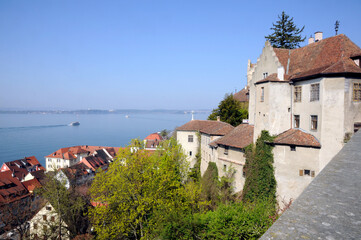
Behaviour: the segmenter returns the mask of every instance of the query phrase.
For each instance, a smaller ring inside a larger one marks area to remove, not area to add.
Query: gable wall
[[[259,100],[259,95],[257,96],[259,89],[257,92],[255,83],[260,80],[264,79],[263,73],[267,72],[269,76],[274,73],[277,73],[277,69],[281,66],[272,48],[267,41],[266,44],[262,51],[261,55],[257,61],[257,64],[253,70],[253,73],[249,76],[247,80],[249,85],[250,90],[249,101],[249,124],[255,124],[256,105],[258,98]]]

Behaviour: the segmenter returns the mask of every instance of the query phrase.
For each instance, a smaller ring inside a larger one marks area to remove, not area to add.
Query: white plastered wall
[[[315,178],[310,176],[300,176],[299,171],[306,169],[311,171],[315,171],[315,177],[319,172],[319,153],[320,149],[316,148],[302,147],[296,147],[296,151],[291,151],[290,146],[280,145],[276,145],[273,150],[274,158],[275,177],[277,182],[277,196],[278,202],[282,207],[282,203],[288,203],[291,199],[295,200],[302,192],[311,182]]]
[[[177,139],[180,144],[181,144],[185,154],[187,155],[187,160],[189,161],[190,167],[193,167],[195,163],[195,156],[197,152],[198,148],[198,138],[196,132],[197,131],[177,131]],[[188,142],[188,136],[191,135],[193,136],[193,142]],[[190,157],[190,152],[192,152],[192,154]]]
[[[217,150],[218,154],[218,157],[216,162],[218,170],[219,176],[220,177],[225,176],[228,170],[234,170],[234,180],[233,182],[234,192],[237,192],[242,191],[244,185],[245,179],[243,176],[243,168],[245,164],[245,158],[244,154],[240,149],[231,147],[228,150],[228,154],[225,154],[225,147],[223,146],[219,146]]]

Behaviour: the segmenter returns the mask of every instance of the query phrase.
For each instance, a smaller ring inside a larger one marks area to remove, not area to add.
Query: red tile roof
[[[69,167],[60,169],[66,176],[69,180],[72,180],[89,174],[91,169],[83,163],[78,163]]]
[[[233,129],[234,127],[227,123],[219,121],[207,120],[191,120],[191,121],[177,128],[177,131],[200,131],[201,133],[205,133],[211,135],[217,135],[221,136],[225,135]]]
[[[79,163],[83,163],[84,164],[88,167],[92,169],[94,171],[100,167],[104,167],[108,166],[109,163],[108,162],[106,159],[102,159],[101,157],[97,156],[89,156],[87,157],[82,159]]]
[[[30,192],[33,192],[34,189],[37,188],[41,187],[41,183],[35,178],[27,181],[22,182],[22,183],[26,189]]]
[[[254,126],[252,125],[244,124],[240,124],[226,135],[218,139],[217,139],[210,143],[211,146],[221,145],[233,147],[238,148],[244,148],[253,142],[253,138]]]
[[[5,204],[16,201],[22,198],[29,196],[29,192],[27,190],[19,180],[15,177],[13,177],[11,172],[10,171],[6,171],[4,172],[0,172],[0,206],[4,204]]]
[[[286,80],[291,80],[295,81],[323,75],[349,73],[361,75],[361,68],[356,65],[350,58],[354,56],[361,56],[361,49],[348,38],[345,35],[341,34],[336,36],[324,39],[301,48],[295,49],[283,49],[273,48],[276,55],[286,71],[287,71],[288,60],[289,63]]]
[[[81,154],[90,155],[88,154],[93,154],[96,150],[107,149],[108,153],[115,156],[118,151],[119,151],[119,147],[112,147],[96,146],[80,145],[82,146],[77,146],[62,148],[58,150],[47,156],[45,157],[48,158],[59,158],[68,160],[77,158],[76,155]]]
[[[163,140],[162,136],[160,134],[156,133],[153,133],[149,135],[144,139],[147,140],[156,140],[160,141]]]
[[[39,162],[34,155],[30,157],[25,157],[22,159],[6,162],[2,165],[1,170],[2,172],[7,171],[9,171],[13,173],[15,177],[16,177],[20,180],[22,180],[29,172],[33,172],[41,170],[45,170],[45,169]]]
[[[275,72],[274,74],[270,74],[269,76],[264,79],[262,79],[256,82],[256,84],[258,84],[268,82],[274,82],[287,83],[290,81],[286,80],[288,79],[282,80],[279,79],[277,74]],[[285,79],[287,76],[288,75],[285,75]]]
[[[234,94],[233,97],[234,99],[240,102],[249,102],[248,91],[248,90],[249,89],[245,88],[240,91]]]
[[[299,129],[290,129],[278,135],[274,141],[274,144],[279,145],[289,145],[302,146],[320,148],[321,146],[319,142],[314,136]]]

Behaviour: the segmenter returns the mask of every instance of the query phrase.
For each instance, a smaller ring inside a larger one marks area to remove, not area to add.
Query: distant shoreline
[[[129,109],[107,110],[99,110],[93,109],[95,110],[0,110],[0,114],[191,114],[192,110],[167,110],[161,109],[147,110]],[[210,110],[193,110],[194,114],[205,113],[209,113],[212,111]]]

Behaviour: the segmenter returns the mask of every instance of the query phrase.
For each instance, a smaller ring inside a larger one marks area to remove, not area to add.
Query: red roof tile
[[[39,162],[34,155],[30,157],[25,157],[22,159],[6,162],[5,162],[1,168],[1,172],[8,171],[9,171],[13,173],[15,177],[16,177],[20,180],[21,180],[30,172],[38,171],[41,170],[45,170],[45,169]]]
[[[86,166],[90,168],[94,171],[100,167],[103,167],[108,166],[109,163],[108,162],[106,159],[102,159],[101,157],[97,156],[89,156],[83,159],[79,162],[85,164]]]
[[[41,183],[35,178],[27,181],[22,182],[22,183],[26,189],[30,192],[33,192],[34,189],[37,188],[41,187]]]
[[[286,80],[288,79],[282,80],[279,79],[277,74],[275,72],[274,74],[270,74],[269,76],[264,79],[262,79],[256,82],[256,84],[258,84],[268,82],[274,82],[287,83],[290,81]],[[287,74],[285,77],[286,79]]]
[[[76,155],[81,154],[87,155],[92,154],[96,151],[99,150],[103,149],[107,149],[108,153],[113,154],[115,156],[118,151],[119,151],[119,147],[112,147],[96,146],[80,145],[82,146],[77,146],[62,148],[58,150],[47,156],[45,157],[48,158],[59,158],[68,160],[77,158]]]
[[[29,192],[27,190],[19,180],[15,177],[13,177],[11,172],[10,171],[6,171],[4,172],[0,172],[0,206],[4,204],[5,204],[16,201],[22,198],[29,196]]]
[[[149,135],[144,139],[147,140],[156,140],[160,141],[163,140],[162,136],[160,134],[156,133],[153,133]]]
[[[222,145],[238,148],[244,148],[253,142],[253,138],[254,126],[252,125],[244,124],[240,124],[226,135],[218,139],[217,139],[210,143],[211,146]]]
[[[351,73],[356,74],[361,74],[361,68],[356,65],[350,58],[351,57],[361,55],[361,49],[348,38],[345,35],[341,34],[336,36],[324,39],[301,48],[288,50],[289,49],[283,49],[273,48],[280,62],[286,71],[289,60],[288,72],[285,73],[288,75],[286,79],[295,81],[321,74]]]
[[[304,132],[299,129],[290,129],[278,135],[274,141],[274,144],[285,145],[289,145],[302,146],[320,148],[321,146],[318,140],[312,135],[308,133]]]
[[[234,99],[240,102],[249,102],[248,91],[248,90],[249,89],[245,88],[240,91],[234,94],[233,97]]]
[[[66,175],[69,180],[72,180],[85,175],[88,175],[89,173],[90,168],[83,163],[78,163],[69,167],[60,169]]]
[[[205,133],[211,135],[217,135],[222,136],[226,134],[234,128],[234,127],[227,123],[219,121],[207,120],[191,120],[191,121],[177,128],[177,131],[200,131],[201,133]]]

